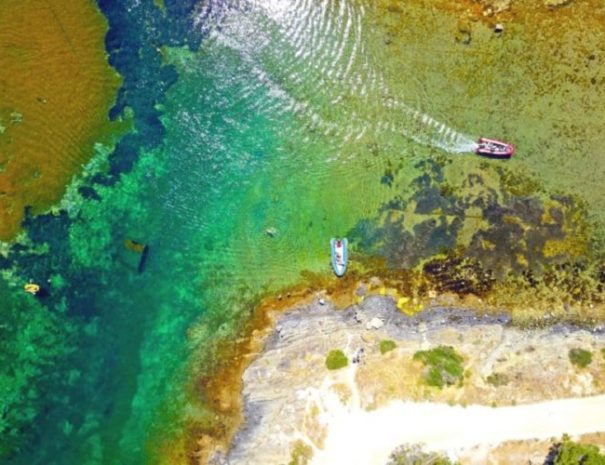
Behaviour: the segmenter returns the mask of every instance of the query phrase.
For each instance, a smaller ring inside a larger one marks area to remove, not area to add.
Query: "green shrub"
[[[603,357],[605,360],[605,348],[602,348],[601,351]]]
[[[454,348],[450,346],[439,346],[433,349],[425,351],[418,351],[414,354],[413,359],[422,362],[427,368],[425,375],[425,380],[428,385],[441,388],[445,385],[451,385],[456,384],[461,385],[464,377],[463,361],[463,357],[455,352]]]
[[[569,351],[569,358],[571,363],[581,368],[588,366],[592,361],[592,353],[586,350],[578,348],[574,348]]]
[[[458,462],[454,463],[446,456],[435,452],[428,452],[424,450],[421,444],[406,444],[396,448],[390,455],[387,465],[458,465]]]
[[[325,364],[328,369],[333,370],[339,369],[348,366],[348,359],[342,350],[334,350],[330,351],[326,358]]]
[[[293,449],[291,453],[291,459],[288,465],[307,465],[312,457],[313,455],[313,451],[311,447],[300,440],[299,440],[294,443]]]
[[[385,354],[385,353],[393,350],[396,348],[396,344],[394,341],[390,340],[381,340],[380,343],[380,350],[381,354]]]
[[[605,465],[605,455],[601,454],[599,449],[596,445],[574,443],[567,435],[564,435],[561,442],[554,445],[550,451],[549,456],[554,458],[548,462],[554,465]]]
[[[492,385],[497,387],[502,386],[508,384],[510,380],[509,379],[507,375],[503,373],[494,372],[487,377],[487,382]]]

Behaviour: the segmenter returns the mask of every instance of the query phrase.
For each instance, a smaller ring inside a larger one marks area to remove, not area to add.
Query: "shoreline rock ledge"
[[[272,465],[325,463],[321,458],[333,444],[343,423],[387,410],[393,406],[438,406],[443,409],[467,408],[469,414],[476,408],[502,413],[511,408],[534,408],[537,402],[594,396],[605,392],[604,336],[602,329],[593,331],[562,325],[541,329],[525,330],[511,326],[509,317],[505,314],[478,315],[469,310],[442,307],[427,309],[411,317],[399,312],[392,298],[385,296],[368,296],[359,304],[337,311],[329,300],[292,308],[277,318],[273,330],[266,339],[264,349],[248,367],[243,375],[244,422],[227,454],[215,453],[209,463],[235,465]],[[416,351],[433,349],[440,346],[450,347],[463,358],[464,381],[433,388],[427,382],[427,368],[413,358]],[[495,436],[488,447],[473,447],[473,460],[486,460],[490,449],[503,441],[522,440],[542,437],[538,430],[534,436],[521,437]],[[582,349],[593,354],[593,363],[581,368],[571,362],[568,354],[573,349]],[[333,350],[341,350],[348,358],[348,365],[339,369],[327,369],[326,356]],[[435,445],[461,460],[471,447],[451,447],[436,440]],[[597,431],[583,423],[577,428],[578,435]],[[386,437],[394,425],[384,424],[384,431],[374,432]],[[562,433],[574,434],[573,418]],[[376,458],[366,463],[387,463]],[[385,458],[392,450],[383,450]],[[431,440],[426,440],[427,447],[432,447]]]

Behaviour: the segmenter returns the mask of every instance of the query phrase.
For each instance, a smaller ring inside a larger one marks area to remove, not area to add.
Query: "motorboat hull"
[[[348,242],[347,238],[340,239],[332,238],[330,242],[331,246],[331,259],[332,267],[334,272],[338,277],[342,277],[345,273],[347,268],[348,262]]]
[[[502,141],[482,137],[478,140],[475,152],[479,155],[490,158],[509,159],[515,153],[515,147],[512,145]]]

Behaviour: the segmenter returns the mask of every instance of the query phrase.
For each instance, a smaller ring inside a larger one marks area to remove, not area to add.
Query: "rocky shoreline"
[[[312,457],[320,454],[330,432],[326,419],[334,408],[334,395],[345,409],[354,408],[371,412],[386,406],[392,401],[431,402],[453,406],[482,405],[492,407],[523,405],[546,400],[590,396],[605,393],[604,328],[599,326],[590,330],[562,324],[542,329],[524,330],[512,326],[510,317],[504,313],[477,313],[459,308],[431,307],[410,317],[400,311],[390,296],[369,295],[343,310],[337,310],[332,303],[319,295],[311,303],[296,306],[276,317],[274,326],[264,342],[264,348],[245,370],[243,377],[244,421],[227,453],[216,452],[210,462],[217,464],[255,464],[314,463]],[[437,346],[452,346],[464,359],[464,382],[439,388],[428,386],[425,381],[426,368],[413,359],[414,353]],[[349,361],[348,367],[337,370],[326,369],[326,356],[333,349],[341,349]],[[568,351],[580,348],[593,354],[593,362],[580,369],[569,361]],[[468,463],[498,444],[459,455]],[[381,352],[381,341],[392,341],[396,347],[385,353]]]

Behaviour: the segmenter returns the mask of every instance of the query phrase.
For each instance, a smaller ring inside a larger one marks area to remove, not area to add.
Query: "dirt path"
[[[525,405],[495,408],[476,405],[464,407],[438,403],[393,401],[385,407],[372,411],[365,411],[353,402],[346,406],[340,402],[337,395],[327,385],[317,393],[316,401],[321,407],[320,422],[327,427],[328,432],[323,448],[314,450],[313,465],[332,465],[338,463],[361,465],[385,465],[392,450],[404,443],[425,443],[427,450],[443,450],[455,458],[461,450],[480,444],[497,444],[505,440],[546,439],[567,433],[573,436],[592,432],[605,431],[605,395],[549,401]],[[355,384],[348,384],[353,389]]]

